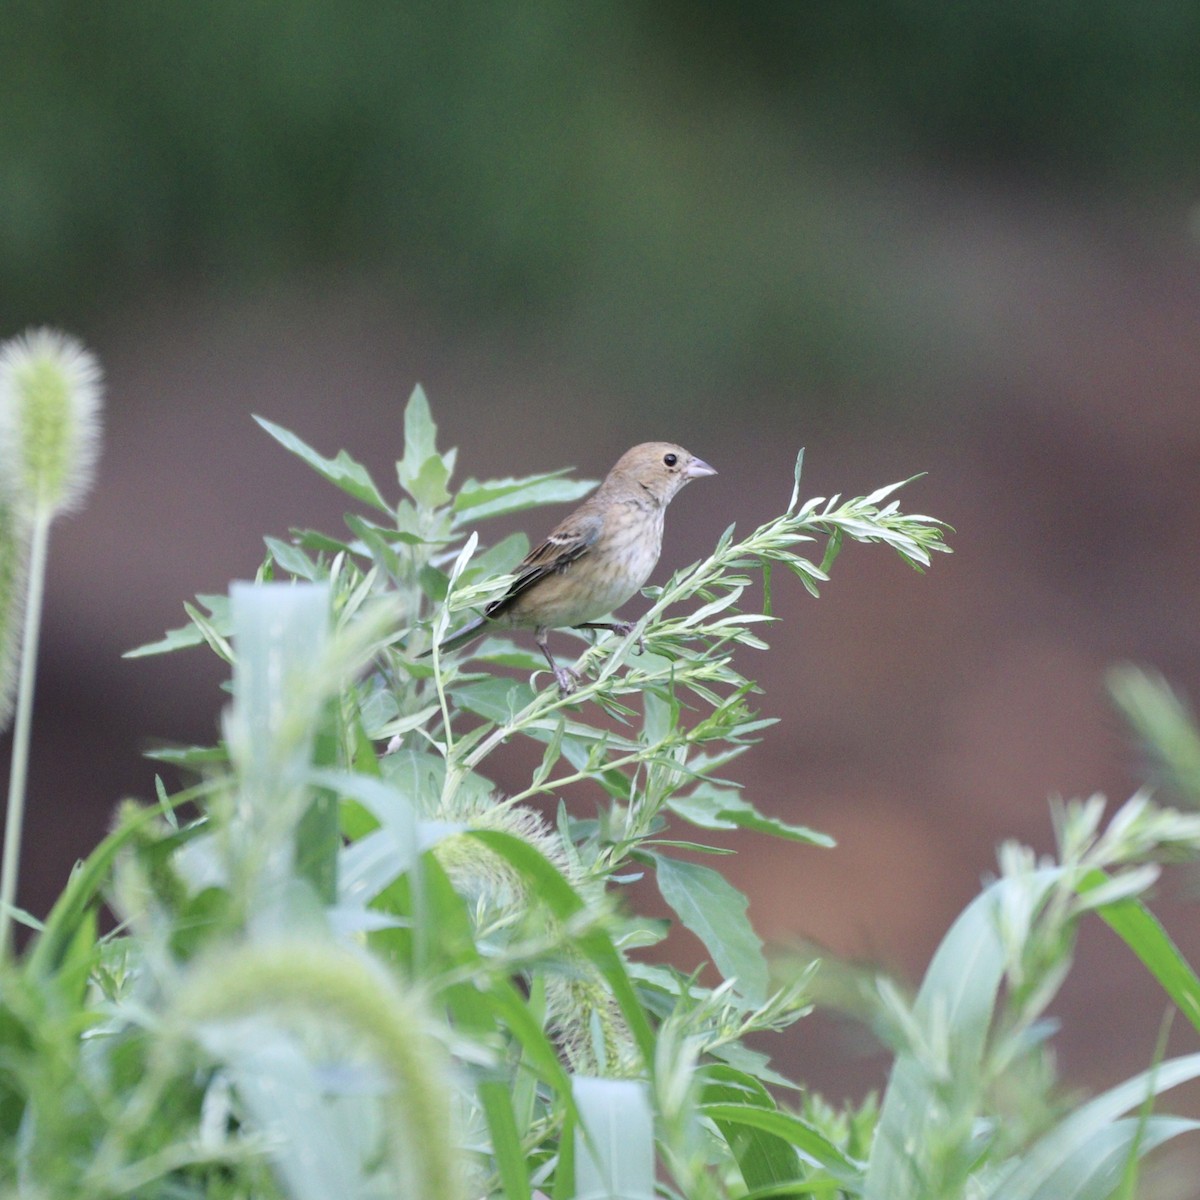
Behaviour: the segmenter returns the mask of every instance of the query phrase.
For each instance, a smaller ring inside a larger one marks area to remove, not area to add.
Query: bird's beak
[[[718,473],[714,468],[704,461],[694,457],[689,463],[684,472],[685,476],[688,480],[700,477],[714,475]]]

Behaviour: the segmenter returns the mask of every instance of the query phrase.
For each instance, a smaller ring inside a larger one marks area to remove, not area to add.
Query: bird
[[[557,663],[548,644],[548,631],[563,628],[613,631],[623,636],[633,629],[632,623],[598,620],[616,610],[642,588],[657,563],[661,548],[665,508],[691,479],[718,474],[713,467],[680,446],[667,442],[648,442],[634,446],[619,459],[596,490],[520,562],[507,592],[487,605],[482,614],[439,644],[439,652],[462,647],[494,627],[533,629],[537,645],[548,662],[563,697],[574,691],[580,678],[573,669]]]

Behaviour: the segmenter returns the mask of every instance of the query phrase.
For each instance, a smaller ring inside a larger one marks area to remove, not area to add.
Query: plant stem
[[[21,657],[7,801],[3,861],[0,871],[0,962],[8,957],[11,950],[12,922],[16,898],[35,683],[36,664],[51,512],[43,510],[34,517],[31,533],[29,566],[22,639]]]

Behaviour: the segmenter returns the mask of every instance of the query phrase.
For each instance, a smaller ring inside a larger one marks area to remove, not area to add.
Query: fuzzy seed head
[[[54,329],[33,329],[0,345],[0,489],[14,508],[25,516],[52,516],[79,506],[90,485],[99,451],[102,374],[96,358],[77,340]]]

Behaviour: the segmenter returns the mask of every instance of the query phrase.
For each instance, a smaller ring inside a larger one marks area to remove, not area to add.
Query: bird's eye
[[[669,467],[675,466],[678,460],[676,454],[672,453],[667,453],[664,457],[663,462]]]

